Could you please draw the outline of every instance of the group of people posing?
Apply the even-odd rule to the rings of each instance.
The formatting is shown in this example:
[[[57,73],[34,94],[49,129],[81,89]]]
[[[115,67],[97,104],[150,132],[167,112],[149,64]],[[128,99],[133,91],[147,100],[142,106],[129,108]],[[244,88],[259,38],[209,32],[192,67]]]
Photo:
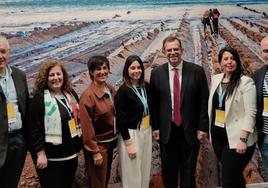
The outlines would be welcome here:
[[[19,180],[28,148],[31,153],[42,188],[71,188],[75,175],[78,163],[78,152],[83,149],[89,185],[92,188],[106,188],[109,180],[114,148],[117,147],[119,155],[120,175],[123,188],[149,188],[152,153],[152,139],[157,140],[160,145],[161,165],[164,188],[177,188],[179,179],[180,188],[196,188],[195,178],[196,165],[200,143],[209,136],[216,156],[222,165],[222,187],[227,188],[245,187],[243,171],[251,159],[254,152],[258,134],[259,147],[262,154],[264,166],[268,174],[268,78],[267,65],[256,72],[255,80],[243,74],[242,66],[237,51],[230,47],[224,47],[219,53],[219,59],[223,72],[214,76],[209,90],[205,73],[201,66],[182,60],[183,48],[180,40],[174,36],[169,36],[164,39],[162,49],[167,58],[168,62],[154,69],[151,74],[150,84],[144,81],[144,66],[141,58],[133,54],[127,58],[123,70],[123,83],[117,91],[106,82],[110,71],[109,60],[103,56],[94,56],[89,58],[88,69],[92,82],[79,98],[72,86],[67,71],[61,62],[54,60],[43,63],[37,75],[33,91],[33,98],[29,99],[25,73],[20,70],[8,64],[9,48],[8,40],[0,35],[0,186],[4,188],[16,188]],[[261,44],[263,58],[268,62],[268,37],[265,37]]]

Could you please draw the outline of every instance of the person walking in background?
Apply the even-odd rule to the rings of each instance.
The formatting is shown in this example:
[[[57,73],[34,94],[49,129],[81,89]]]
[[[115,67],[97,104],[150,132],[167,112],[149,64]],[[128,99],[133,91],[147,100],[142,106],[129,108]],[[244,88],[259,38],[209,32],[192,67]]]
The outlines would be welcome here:
[[[255,143],[257,140],[257,134],[255,126],[256,104],[256,90],[254,82],[251,78],[242,74],[242,69],[239,55],[236,50],[230,47],[225,47],[219,51],[219,61],[224,72],[213,76],[212,81],[209,99],[209,111],[208,111],[210,119],[210,132],[213,149],[218,159],[222,165],[222,188],[241,188],[245,187],[245,181],[243,175],[243,171],[251,159],[255,149]]]
[[[209,12],[209,17],[211,21],[212,18],[212,9],[210,7]]]
[[[71,188],[75,175],[78,163],[78,153],[82,147],[82,140],[80,127],[78,97],[73,89],[68,77],[67,71],[61,63],[55,60],[52,60],[42,64],[35,82],[34,91],[33,90],[34,96],[29,105],[28,116],[28,136],[30,149],[40,182],[42,188],[49,188],[53,187],[62,188]]]
[[[206,26],[208,25],[210,27],[210,31],[212,35],[213,33],[213,32],[210,21],[210,14],[209,10],[206,10],[203,15],[202,24],[203,22],[204,28],[204,35],[206,35]]]
[[[268,175],[268,74],[267,70],[268,66],[267,67],[268,61],[268,36],[267,36],[261,40],[261,54],[266,63],[263,67],[256,71],[254,78],[255,80],[257,92],[257,112],[256,125],[258,129],[258,144],[262,157],[263,165],[267,175]]]
[[[86,163],[86,166],[89,183],[89,188],[106,188],[109,180],[112,161],[113,151],[117,142],[115,123],[115,114],[114,103],[115,89],[106,83],[110,69],[108,59],[103,56],[94,56],[88,59],[88,68],[89,74],[92,81],[88,88],[83,93],[80,98],[80,103],[81,123],[85,150],[84,151]]]
[[[153,69],[151,76],[150,85],[152,96],[152,114],[153,136],[156,140],[160,140],[160,149],[163,181],[165,188],[177,188],[178,184],[178,177],[180,174],[180,187],[185,188],[192,188],[196,187],[195,179],[196,165],[200,143],[200,140],[205,139],[207,135],[209,122],[207,110],[209,92],[205,73],[201,66],[184,61],[181,57],[183,52],[181,42],[177,37],[169,36],[164,39],[162,49],[169,62]]]
[[[212,19],[213,29],[215,34],[218,34],[218,26],[219,18],[220,14],[217,8],[214,8],[212,12]]]
[[[8,65],[9,55],[10,48],[8,40],[4,37],[0,35],[0,102],[1,100],[0,107],[0,188],[17,188],[20,177],[23,167],[27,151],[25,130],[26,124],[26,112],[28,101],[28,88],[25,73],[18,69],[12,66]]]
[[[124,83],[119,89],[115,99],[116,115],[116,119],[119,132],[118,148],[120,165],[121,179],[123,188],[149,188],[152,154],[152,132],[150,124],[150,95],[148,85],[144,81],[144,68],[142,60],[137,55],[131,55],[126,60],[123,71],[123,77]]]

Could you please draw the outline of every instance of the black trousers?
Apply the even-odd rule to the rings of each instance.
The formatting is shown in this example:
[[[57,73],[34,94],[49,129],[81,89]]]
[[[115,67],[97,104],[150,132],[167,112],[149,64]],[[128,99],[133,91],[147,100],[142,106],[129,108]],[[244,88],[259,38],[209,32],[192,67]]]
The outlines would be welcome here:
[[[8,135],[8,145],[6,161],[5,160],[4,166],[0,168],[0,187],[3,188],[17,188],[18,183],[20,179],[21,174],[24,164],[26,156],[27,150],[26,143],[23,132],[19,132],[17,133],[13,133]]]
[[[203,19],[204,31],[204,35],[206,31],[206,26],[208,25],[210,27],[211,35],[213,32],[212,28],[209,18],[205,19]]]
[[[245,180],[243,174],[243,172],[245,168],[251,159],[254,153],[255,149],[255,144],[247,148],[247,150],[245,154],[240,154],[236,152],[236,149],[230,149],[229,146],[225,129],[219,128],[218,128],[214,126],[212,134],[212,143],[214,151],[219,161],[221,162],[222,166],[222,187],[225,188],[244,188],[245,186]],[[222,131],[216,130],[218,129],[222,129]]]
[[[218,34],[218,18],[217,20],[213,20],[212,22],[215,35],[216,34]]]
[[[47,168],[43,169],[36,169],[40,182],[42,188],[54,188],[52,187],[59,188],[71,188],[72,186],[73,181],[75,177],[75,173],[77,168],[78,163],[78,159],[76,156],[76,158],[64,161],[48,161],[48,163]]]
[[[178,188],[178,178],[180,174],[180,188],[195,188],[196,186],[195,179],[196,165],[198,154],[200,144],[198,143],[194,145],[190,145],[186,142],[185,137],[182,126],[178,127],[172,123],[172,128],[170,138],[167,144],[160,143],[161,160],[162,166],[162,173],[163,181],[165,188]]]

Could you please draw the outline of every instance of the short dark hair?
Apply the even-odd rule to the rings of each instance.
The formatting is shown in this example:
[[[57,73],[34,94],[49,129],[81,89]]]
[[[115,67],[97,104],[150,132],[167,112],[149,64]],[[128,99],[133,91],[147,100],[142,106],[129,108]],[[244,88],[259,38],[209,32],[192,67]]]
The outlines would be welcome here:
[[[226,92],[226,97],[227,97],[231,96],[235,89],[239,84],[240,82],[240,78],[243,74],[242,66],[241,63],[239,55],[236,49],[233,48],[229,46],[226,46],[220,50],[218,58],[219,60],[219,62],[220,64],[223,57],[223,53],[226,52],[228,52],[232,54],[234,59],[236,63],[236,69],[233,73],[230,79],[230,83],[227,87]]]
[[[126,60],[123,70],[123,78],[126,85],[130,87],[132,86],[131,79],[128,73],[128,70],[132,63],[135,61],[139,62],[139,63],[141,67],[142,72],[141,76],[139,80],[139,84],[140,86],[144,86],[144,66],[142,61],[139,56],[135,55],[130,55]]]
[[[165,48],[165,44],[168,42],[172,42],[177,40],[179,43],[179,47],[182,48],[181,40],[177,37],[172,35],[170,35],[164,39],[162,43],[162,50],[166,49]]]
[[[104,64],[107,64],[105,65],[109,68],[107,69],[110,70],[109,61],[105,56],[95,55],[97,56],[94,56],[90,57],[87,64],[89,73],[90,75],[91,80],[93,80],[93,76],[92,78],[91,73],[93,73],[96,69],[100,67]]]

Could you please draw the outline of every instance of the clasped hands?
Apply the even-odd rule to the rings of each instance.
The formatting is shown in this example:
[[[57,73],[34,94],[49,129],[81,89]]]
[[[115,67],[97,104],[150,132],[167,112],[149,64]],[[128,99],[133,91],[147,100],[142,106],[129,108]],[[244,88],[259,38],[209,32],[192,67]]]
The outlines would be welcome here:
[[[137,153],[135,144],[132,139],[129,139],[124,141],[125,143],[125,144],[128,155],[130,159],[135,159],[136,157],[136,153]]]

